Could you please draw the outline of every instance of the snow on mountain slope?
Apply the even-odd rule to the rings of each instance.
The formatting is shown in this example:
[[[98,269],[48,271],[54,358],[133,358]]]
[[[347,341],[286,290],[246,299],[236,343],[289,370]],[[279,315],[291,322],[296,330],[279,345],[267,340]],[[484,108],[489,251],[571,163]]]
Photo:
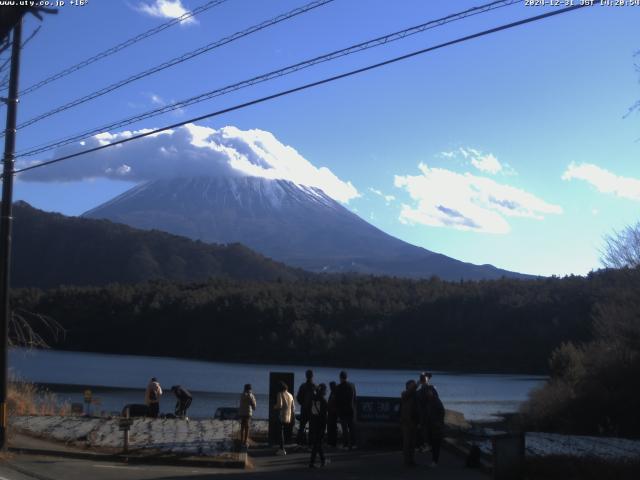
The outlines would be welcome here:
[[[139,228],[162,230],[211,243],[240,242],[261,253],[280,261],[312,271],[341,272],[353,271],[365,273],[413,277],[429,277],[433,275],[452,280],[464,279],[498,278],[502,276],[525,276],[486,265],[480,266],[462,262],[409,244],[385,233],[349,211],[318,188],[301,185],[292,181],[243,176],[231,177],[201,177],[162,179],[144,183],[83,215],[92,218],[105,218]]]

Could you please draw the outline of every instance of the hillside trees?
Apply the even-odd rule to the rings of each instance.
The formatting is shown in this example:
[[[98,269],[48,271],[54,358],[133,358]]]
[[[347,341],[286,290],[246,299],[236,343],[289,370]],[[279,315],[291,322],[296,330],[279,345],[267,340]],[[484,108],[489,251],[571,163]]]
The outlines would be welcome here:
[[[247,282],[219,279],[198,283],[179,283],[158,281],[135,285],[112,285],[104,287],[63,287],[46,291],[18,290],[14,296],[14,307],[31,309],[59,320],[66,330],[66,338],[54,343],[55,348],[76,350],[186,357],[227,361],[297,363],[384,368],[401,367],[483,371],[545,372],[548,355],[562,342],[589,340],[588,318],[595,299],[605,288],[600,275],[588,277],[553,278],[525,281],[510,279],[476,282],[445,282],[435,278],[419,281],[392,278],[352,276],[310,278],[295,282]]]
[[[534,393],[526,409],[534,426],[543,430],[557,430],[575,433],[619,435],[640,437],[640,413],[636,407],[640,402],[640,299],[640,223],[607,237],[602,261],[606,265],[617,269],[600,273],[604,281],[602,289],[592,309],[591,340],[587,342],[565,343],[554,351],[550,358],[551,379],[545,387]]]

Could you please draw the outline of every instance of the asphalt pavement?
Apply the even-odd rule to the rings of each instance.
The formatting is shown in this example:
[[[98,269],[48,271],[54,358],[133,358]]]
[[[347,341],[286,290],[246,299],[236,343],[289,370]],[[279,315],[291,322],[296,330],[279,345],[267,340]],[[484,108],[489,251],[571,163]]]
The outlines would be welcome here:
[[[58,455],[11,454],[9,458],[0,464],[0,480],[84,480],[88,479],[103,480],[111,479],[122,480],[177,480],[213,478],[220,479],[280,480],[289,477],[297,479],[316,479],[323,478],[341,480],[378,479],[411,479],[488,480],[488,476],[482,472],[465,468],[463,458],[448,451],[443,451],[440,463],[436,468],[429,468],[430,458],[429,454],[417,454],[417,467],[404,467],[401,451],[359,450],[348,452],[336,450],[327,454],[330,461],[324,468],[308,469],[309,453],[305,451],[292,453],[283,457],[275,456],[273,449],[258,449],[249,455],[249,469],[212,468],[172,465],[130,464],[117,461],[104,461],[98,455],[94,458],[70,458]]]

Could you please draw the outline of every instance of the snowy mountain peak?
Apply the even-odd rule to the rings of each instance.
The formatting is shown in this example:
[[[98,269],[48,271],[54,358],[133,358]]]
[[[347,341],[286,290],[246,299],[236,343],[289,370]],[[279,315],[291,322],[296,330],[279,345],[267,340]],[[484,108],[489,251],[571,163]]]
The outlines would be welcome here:
[[[354,271],[368,273],[415,277],[439,276],[446,279],[457,279],[497,278],[504,275],[517,275],[488,266],[478,266],[461,262],[406,243],[383,232],[348,210],[318,188],[302,185],[289,180],[260,178],[248,176],[227,176],[221,177],[199,176],[195,177],[152,180],[140,185],[86,213],[86,217],[106,219],[144,229],[157,229],[211,243],[241,243],[271,258],[313,271],[336,272]]]

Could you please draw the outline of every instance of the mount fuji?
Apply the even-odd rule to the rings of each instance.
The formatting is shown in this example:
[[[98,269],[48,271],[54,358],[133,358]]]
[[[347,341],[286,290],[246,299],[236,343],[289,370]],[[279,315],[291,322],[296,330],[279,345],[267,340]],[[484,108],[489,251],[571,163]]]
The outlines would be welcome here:
[[[239,242],[273,259],[314,272],[356,272],[368,274],[421,278],[436,276],[446,280],[466,280],[493,279],[502,277],[531,278],[527,275],[499,269],[491,265],[476,265],[464,262],[412,245],[385,233],[342,206],[318,188],[304,186],[291,181],[238,175],[222,177],[197,177],[162,179],[148,181],[85,213],[84,217],[105,219],[143,229],[156,229],[211,243],[230,243]]]

